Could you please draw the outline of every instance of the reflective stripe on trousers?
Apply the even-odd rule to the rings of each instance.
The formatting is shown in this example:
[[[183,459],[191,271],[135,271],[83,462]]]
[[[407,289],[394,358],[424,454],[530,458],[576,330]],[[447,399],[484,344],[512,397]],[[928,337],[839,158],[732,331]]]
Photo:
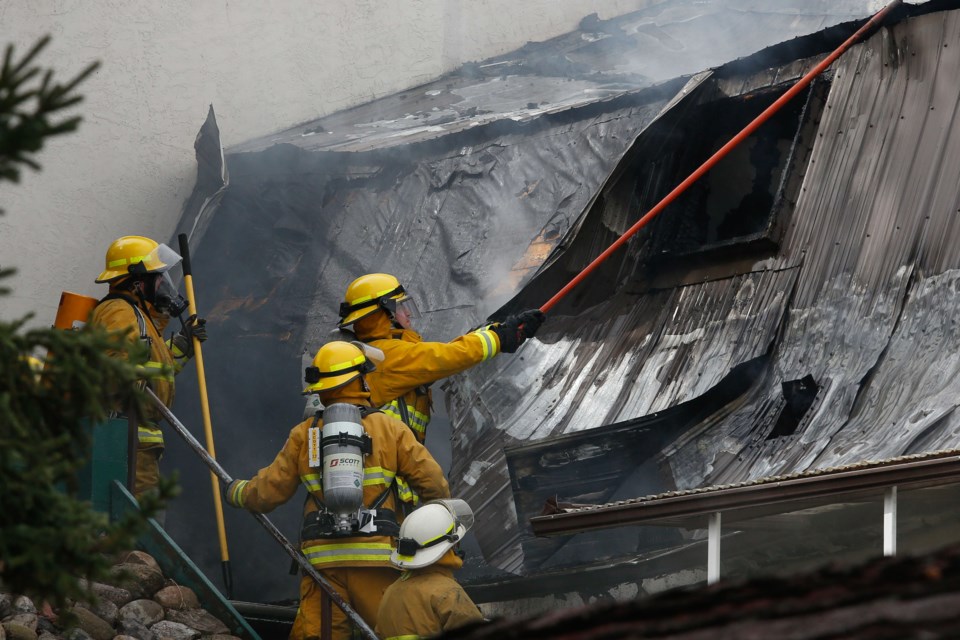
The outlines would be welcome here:
[[[392,544],[388,543],[340,543],[305,546],[302,551],[312,565],[320,567],[331,563],[346,562],[388,562],[392,551]]]
[[[163,445],[164,443],[164,439],[162,431],[157,427],[141,424],[138,427],[138,439],[141,444],[157,445],[158,444]]]

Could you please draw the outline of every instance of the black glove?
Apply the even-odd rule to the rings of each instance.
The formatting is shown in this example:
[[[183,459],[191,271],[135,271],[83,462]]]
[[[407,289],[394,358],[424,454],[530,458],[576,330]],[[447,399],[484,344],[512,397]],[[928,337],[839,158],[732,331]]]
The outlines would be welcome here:
[[[524,311],[519,314],[507,317],[503,322],[494,324],[489,327],[498,336],[500,343],[500,351],[506,353],[515,353],[525,340],[533,336],[547,317],[538,309]]]
[[[204,318],[199,318],[195,313],[187,318],[179,332],[186,337],[191,342],[194,337],[201,343],[207,340],[206,321]]]
[[[546,315],[538,309],[531,309],[520,313],[517,317],[520,323],[520,328],[525,339],[532,338],[546,319]]]
[[[172,344],[187,358],[193,358],[194,354],[193,337],[196,337],[198,341],[203,342],[207,339],[207,334],[205,326],[206,320],[198,317],[194,314],[187,318],[180,330],[172,339]]]

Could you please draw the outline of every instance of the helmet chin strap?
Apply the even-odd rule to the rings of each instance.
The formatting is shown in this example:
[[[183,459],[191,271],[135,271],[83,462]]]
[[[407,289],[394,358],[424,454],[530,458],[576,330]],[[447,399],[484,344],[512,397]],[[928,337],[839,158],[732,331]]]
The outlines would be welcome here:
[[[148,301],[145,295],[144,289],[146,285],[146,281],[142,279],[134,279],[131,284],[131,289],[138,299],[145,310],[148,310]]]
[[[131,284],[131,289],[137,297],[142,307],[147,318],[159,335],[161,333],[153,320],[153,315],[149,311],[148,303],[143,290],[146,285],[146,281],[141,278],[135,278]]]
[[[384,296],[378,300],[378,306],[381,311],[387,315],[391,322],[391,326],[395,329],[405,329],[397,321],[395,312],[396,308],[396,303],[391,298]]]

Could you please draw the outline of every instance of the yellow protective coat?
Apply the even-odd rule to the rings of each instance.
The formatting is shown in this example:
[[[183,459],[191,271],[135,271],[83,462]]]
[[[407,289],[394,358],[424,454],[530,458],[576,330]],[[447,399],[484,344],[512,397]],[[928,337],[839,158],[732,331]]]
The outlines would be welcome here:
[[[482,614],[453,576],[452,567],[459,567],[462,563],[450,550],[437,564],[420,569],[404,572],[397,581],[387,588],[380,603],[375,631],[382,640],[414,640],[430,637],[465,625],[483,620]]]
[[[363,428],[372,440],[372,453],[364,457],[364,504],[370,506],[395,477],[401,477],[425,499],[449,498],[449,488],[440,466],[406,426],[382,413],[374,413],[362,419]],[[357,604],[358,611],[372,627],[376,622],[373,618],[389,576],[398,574],[389,561],[393,545],[392,539],[383,535],[345,538],[304,540],[301,545],[303,553],[318,570],[330,573],[342,587],[342,594],[348,602]],[[255,512],[266,513],[292,498],[300,484],[319,500],[323,499],[321,467],[309,467],[308,430],[315,420],[311,418],[295,426],[275,460],[250,480],[237,482],[227,497],[228,502]],[[320,635],[320,592],[306,576],[301,583],[301,604],[291,638],[308,638]],[[369,394],[360,391],[359,379],[323,397],[324,404],[340,402],[369,406]],[[339,609],[333,607],[334,638],[349,638],[349,625]],[[381,506],[400,512],[393,491]],[[307,500],[305,514],[318,509],[313,500]],[[347,567],[379,570],[346,572],[340,570]]]
[[[389,317],[384,311],[376,311],[353,324],[358,339],[383,351],[385,360],[376,364],[377,370],[365,376],[371,391],[371,402],[392,416],[403,421],[402,411],[398,403],[404,402],[410,419],[409,425],[420,442],[424,442],[431,413],[431,397],[428,384],[461,372],[495,356],[500,352],[499,338],[492,330],[479,329],[459,337],[447,343],[425,342],[416,331],[393,328]]]
[[[180,371],[187,359],[168,342],[164,342],[161,334],[169,324],[169,317],[158,313],[148,302],[146,310],[131,297],[122,294],[125,298],[106,300],[97,305],[91,316],[91,323],[109,330],[127,332],[127,338],[132,344],[140,341],[141,331],[134,305],[141,311],[145,333],[150,343],[149,360],[137,364],[148,369],[167,367],[175,373]],[[135,495],[140,496],[145,491],[156,487],[159,481],[159,460],[164,449],[163,434],[158,425],[161,416],[156,409],[148,407],[138,426],[138,444]],[[172,373],[165,376],[150,378],[149,386],[166,406],[172,406],[175,393],[175,386]],[[122,352],[114,352],[110,356],[122,358],[128,357]],[[111,294],[119,293],[111,289]]]

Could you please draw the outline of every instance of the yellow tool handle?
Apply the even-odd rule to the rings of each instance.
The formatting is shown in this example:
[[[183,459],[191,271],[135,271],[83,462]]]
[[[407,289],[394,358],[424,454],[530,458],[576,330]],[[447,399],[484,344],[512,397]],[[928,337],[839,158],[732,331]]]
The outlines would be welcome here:
[[[232,597],[233,586],[229,555],[221,495],[217,476],[211,471],[210,476],[213,495],[224,582],[228,597]],[[193,337],[194,360],[196,365],[206,448],[212,458],[216,459],[215,448],[206,382],[201,343],[197,338]],[[180,234],[179,241],[184,272],[184,283],[187,295],[189,312],[191,316],[197,315],[197,308],[192,276],[192,268],[187,238],[185,234]]]
[[[206,448],[215,460],[216,456],[209,402],[205,378],[205,372],[201,344],[199,340],[193,337],[194,359],[197,371]],[[222,561],[229,561],[229,556],[226,538],[222,505],[219,488],[219,482],[215,474],[211,472],[210,476],[215,499],[215,508]],[[185,276],[185,283],[189,304],[189,311],[192,316],[197,314],[192,276]]]

